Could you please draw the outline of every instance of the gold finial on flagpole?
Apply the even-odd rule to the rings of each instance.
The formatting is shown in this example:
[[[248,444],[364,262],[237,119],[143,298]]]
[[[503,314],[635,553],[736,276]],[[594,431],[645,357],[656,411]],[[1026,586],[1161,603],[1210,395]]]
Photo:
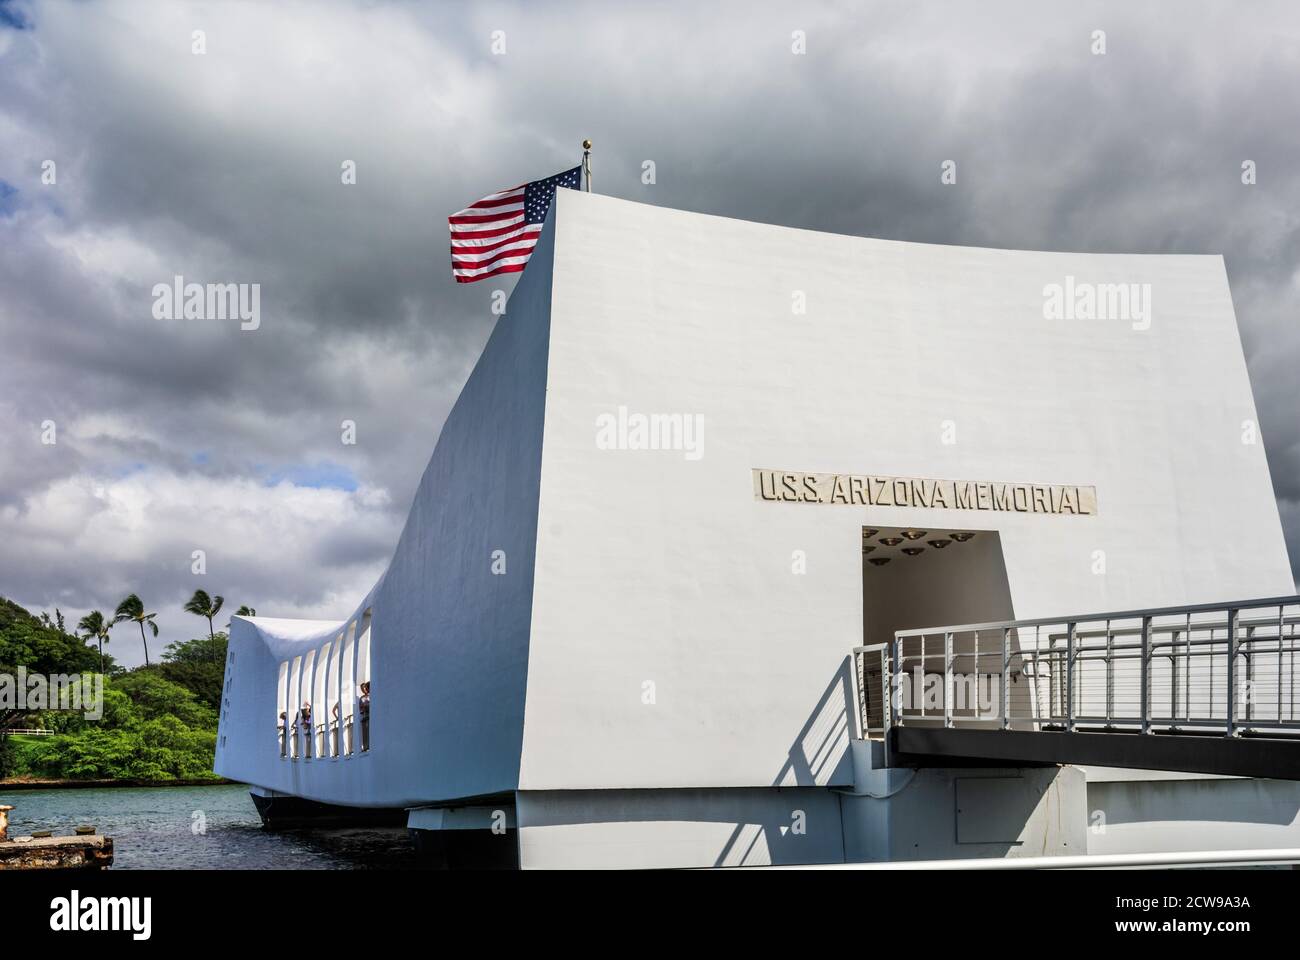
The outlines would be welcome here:
[[[583,149],[583,170],[585,175],[586,187],[586,192],[591,192],[591,177],[590,154],[592,143],[591,139],[584,139],[582,143]]]

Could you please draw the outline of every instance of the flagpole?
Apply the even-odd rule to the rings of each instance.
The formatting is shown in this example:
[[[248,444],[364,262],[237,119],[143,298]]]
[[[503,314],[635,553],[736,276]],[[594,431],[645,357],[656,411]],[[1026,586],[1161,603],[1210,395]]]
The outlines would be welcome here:
[[[586,183],[586,192],[591,193],[591,176],[590,155],[592,143],[591,139],[584,139],[582,145],[584,150],[583,157],[583,167]]]

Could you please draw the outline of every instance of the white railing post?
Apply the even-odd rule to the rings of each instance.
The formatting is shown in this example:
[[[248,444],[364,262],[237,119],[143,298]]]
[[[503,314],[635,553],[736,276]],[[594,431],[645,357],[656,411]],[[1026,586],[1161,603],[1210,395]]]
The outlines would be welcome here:
[[[1171,682],[1170,711],[1171,729],[1173,729],[1173,722],[1178,719],[1179,687],[1179,667],[1177,653],[1180,630],[1175,630],[1168,631],[1170,638],[1170,666]]]
[[[1141,733],[1146,734],[1150,732],[1150,693],[1151,636],[1152,617],[1146,615],[1142,620],[1141,659],[1140,663],[1141,681],[1140,699],[1141,709]]]
[[[1111,723],[1114,713],[1114,660],[1113,635],[1109,618],[1106,623],[1106,656],[1105,663],[1106,667],[1105,674],[1106,679],[1105,694],[1106,698],[1105,707],[1105,715],[1107,724]]]
[[[1227,683],[1225,736],[1232,737],[1236,735],[1235,724],[1236,698],[1236,678],[1237,630],[1239,611],[1235,609],[1229,609],[1227,619]]]
[[[904,722],[902,707],[902,685],[905,673],[902,658],[902,639],[896,635],[893,640],[893,667],[889,692],[889,707],[892,717],[891,725],[903,726]]]
[[[890,667],[890,649],[888,645],[880,649],[882,695],[884,699],[882,703],[882,720],[883,736],[887,744],[892,720],[893,689],[892,674]]]
[[[869,708],[865,672],[865,653],[854,651],[852,655],[854,660],[855,683],[857,688],[857,697],[859,728],[857,735],[859,739],[868,739],[869,717]]]
[[[953,661],[952,632],[945,632],[944,639],[944,727],[949,728],[953,726],[953,695],[954,685],[952,673]]]
[[[1255,648],[1255,626],[1250,625],[1246,627],[1246,640],[1244,653],[1246,670],[1245,697],[1245,716],[1247,733],[1249,732],[1254,716],[1254,712]]]
[[[1003,628],[1002,649],[1003,654],[1001,710],[1001,729],[1005,730],[1009,729],[1010,655],[1010,628]]]
[[[1075,727],[1074,716],[1074,705],[1075,641],[1076,623],[1072,621],[1068,623],[1067,629],[1065,711],[1066,715],[1066,732],[1073,732]]]
[[[1278,623],[1278,633],[1277,646],[1278,650],[1277,665],[1277,719],[1279,723],[1283,720],[1282,712],[1283,694],[1283,646],[1284,624],[1284,606],[1279,604]]]

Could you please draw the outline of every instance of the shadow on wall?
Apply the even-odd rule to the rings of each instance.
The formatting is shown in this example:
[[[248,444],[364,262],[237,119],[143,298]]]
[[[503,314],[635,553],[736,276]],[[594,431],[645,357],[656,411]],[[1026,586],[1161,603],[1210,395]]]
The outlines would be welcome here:
[[[1090,812],[1100,812],[1111,825],[1182,821],[1265,824],[1285,826],[1295,823],[1300,815],[1300,782],[1227,778],[1203,779],[1183,779],[1130,781],[1126,780],[1090,782],[1087,789]]]
[[[863,642],[888,642],[896,630],[958,623],[997,621],[1014,617],[1000,537],[996,530],[973,531],[862,527],[863,612]],[[854,734],[853,713],[855,706],[852,654],[845,657],[790,746],[788,758],[773,782],[774,787],[818,787],[836,803],[835,816],[839,818],[838,795],[824,790],[827,785],[850,785],[853,780],[848,742]],[[809,858],[811,845],[798,829],[798,809],[792,809],[788,817],[771,822],[738,824],[715,860],[715,866],[761,862],[764,850],[772,863],[828,862]],[[842,841],[838,859],[844,857]]]
[[[850,712],[853,707],[852,657],[846,655],[790,747],[787,760],[771,785],[778,788],[821,788],[815,792],[830,799],[834,805],[833,816],[839,821],[838,796],[824,789],[827,784],[852,784],[848,745],[852,735]],[[737,824],[715,860],[715,866],[761,863],[784,864],[843,862],[842,842],[835,857],[821,844],[813,845],[808,842],[809,810],[791,803],[786,817],[775,814],[770,821]],[[791,801],[803,800],[811,791],[798,790],[792,793]],[[820,858],[810,859],[810,854],[822,853]]]
[[[631,858],[646,857],[647,845],[664,865],[682,865],[699,857],[713,866],[837,863],[846,859],[840,794],[828,788],[853,784],[850,742],[856,731],[853,657],[846,643],[846,651],[788,747],[786,759],[769,786],[719,789],[627,790],[608,797],[608,791],[569,791],[538,798],[530,815],[533,827],[578,826],[591,823],[635,825],[676,823],[686,828],[670,833],[628,831],[612,835],[608,846]],[[982,531],[952,546],[899,560],[898,569],[871,565],[871,573],[890,572],[872,581],[864,576],[864,624],[885,632],[946,622],[1010,618],[1012,614],[997,532]],[[935,786],[951,810],[954,783]],[[924,587],[938,583],[947,587],[940,602]],[[681,855],[667,850],[676,845]]]

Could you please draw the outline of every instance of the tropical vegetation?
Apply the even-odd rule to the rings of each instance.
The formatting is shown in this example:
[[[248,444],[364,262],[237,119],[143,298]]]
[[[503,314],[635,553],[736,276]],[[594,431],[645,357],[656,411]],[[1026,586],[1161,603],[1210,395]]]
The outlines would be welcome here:
[[[0,676],[16,677],[20,666],[30,675],[103,675],[103,713],[99,719],[87,719],[83,711],[41,709],[19,711],[13,703],[0,702],[0,779],[125,779],[155,781],[211,778],[224,674],[228,633],[214,626],[225,600],[198,589],[182,609],[207,620],[207,635],[168,643],[157,663],[149,657],[148,640],[160,636],[156,616],[134,592],[122,600],[110,617],[96,609],[80,619],[75,632],[67,630],[62,613],[35,615],[13,602],[0,597]],[[104,649],[115,626],[130,622],[139,628],[146,665],[126,670]],[[41,730],[43,735],[13,734],[15,729]],[[237,615],[255,616],[251,607],[240,606]]]

